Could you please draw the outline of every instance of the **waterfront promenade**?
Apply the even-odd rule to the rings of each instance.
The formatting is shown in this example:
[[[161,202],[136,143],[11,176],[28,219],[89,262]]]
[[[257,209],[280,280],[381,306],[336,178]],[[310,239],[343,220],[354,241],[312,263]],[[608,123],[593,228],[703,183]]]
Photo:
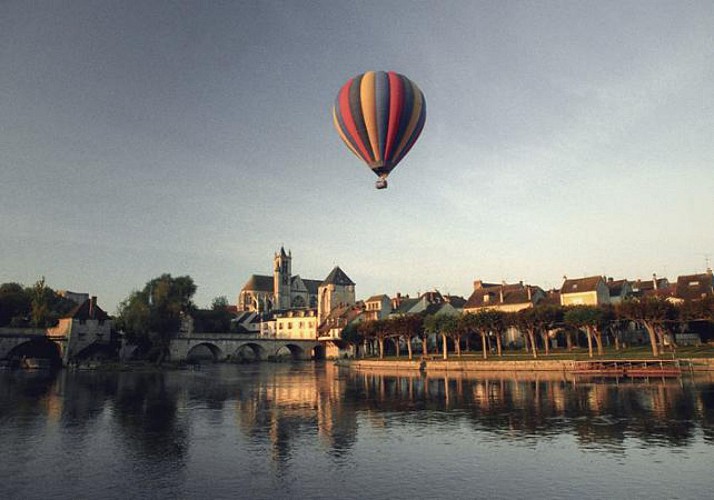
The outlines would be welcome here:
[[[714,358],[636,359],[605,358],[584,360],[576,359],[558,359],[504,360],[500,359],[488,360],[464,359],[453,358],[445,360],[433,357],[415,358],[411,360],[394,358],[376,359],[338,360],[338,364],[362,370],[382,369],[416,371],[442,372],[558,372],[580,374],[605,375],[609,372],[616,375],[619,371],[624,375],[629,368],[631,374],[638,372],[646,376],[648,369],[652,375],[673,375],[691,372],[705,372],[714,371]]]

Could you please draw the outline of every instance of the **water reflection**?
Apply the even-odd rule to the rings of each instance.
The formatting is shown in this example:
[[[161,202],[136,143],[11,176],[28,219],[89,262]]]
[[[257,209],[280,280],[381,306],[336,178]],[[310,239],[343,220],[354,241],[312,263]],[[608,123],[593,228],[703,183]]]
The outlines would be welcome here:
[[[122,485],[118,496],[142,497],[143,488],[159,488],[166,496],[189,496],[207,493],[190,489],[216,476],[225,478],[212,496],[227,494],[249,482],[257,498],[279,487],[284,494],[318,496],[323,470],[369,468],[372,475],[382,472],[372,463],[374,456],[391,457],[395,447],[429,461],[429,454],[459,449],[466,468],[471,466],[473,449],[514,445],[534,448],[536,444],[573,442],[578,450],[618,457],[635,448],[685,450],[714,443],[714,382],[711,377],[628,381],[579,380],[555,373],[474,375],[461,373],[428,374],[382,371],[356,371],[327,364],[258,364],[254,365],[216,365],[192,371],[139,373],[61,372],[57,375],[21,372],[0,372],[0,437],[0,483],[22,492],[68,479],[87,496],[108,494],[97,485]],[[434,433],[440,435],[440,444],[412,448]],[[315,490],[296,489],[295,475]],[[57,463],[37,477],[37,464]],[[460,448],[459,438],[473,440],[475,448]],[[382,496],[391,496],[390,480],[385,480]],[[563,452],[562,460],[579,460]]]
[[[416,411],[429,411],[423,415],[427,422],[457,418],[468,419],[474,429],[493,433],[503,439],[524,440],[572,433],[583,447],[601,446],[616,452],[627,439],[637,439],[648,445],[687,446],[695,437],[698,428],[709,441],[714,430],[714,385],[709,377],[695,380],[661,379],[656,380],[600,381],[579,380],[560,374],[541,373],[510,375],[491,374],[474,380],[473,375],[463,373],[421,376],[411,374],[369,371],[350,375],[364,406],[374,413],[394,412],[408,415]]]

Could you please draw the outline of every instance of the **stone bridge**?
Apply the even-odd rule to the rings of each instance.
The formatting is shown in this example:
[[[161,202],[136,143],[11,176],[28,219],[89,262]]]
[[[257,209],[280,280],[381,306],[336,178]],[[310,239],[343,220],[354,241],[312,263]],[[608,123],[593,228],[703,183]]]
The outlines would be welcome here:
[[[288,356],[295,360],[324,359],[324,348],[318,340],[296,339],[267,337],[263,335],[250,335],[230,333],[191,333],[181,335],[170,342],[170,360],[175,361],[184,361],[192,359],[210,359],[214,361],[237,360],[264,360],[275,359]]]
[[[61,365],[68,341],[67,336],[49,336],[47,329],[33,328],[0,328],[0,363],[6,363],[11,365],[18,362],[22,357],[47,359],[56,365]]]

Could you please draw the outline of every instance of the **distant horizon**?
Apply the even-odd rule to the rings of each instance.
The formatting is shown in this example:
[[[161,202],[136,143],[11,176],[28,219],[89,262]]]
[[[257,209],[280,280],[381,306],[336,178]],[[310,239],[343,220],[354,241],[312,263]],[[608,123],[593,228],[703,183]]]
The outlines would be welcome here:
[[[398,293],[403,297],[416,298],[430,291],[437,291],[444,295],[460,296],[467,300],[473,291],[474,281],[498,285],[505,284],[510,285],[522,283],[523,285],[536,286],[547,292],[553,290],[559,290],[566,279],[580,279],[590,277],[599,276],[606,280],[611,279],[616,281],[624,279],[632,283],[639,281],[651,281],[655,274],[660,279],[666,279],[674,285],[679,277],[703,274],[711,271],[710,262],[706,261],[703,270],[683,273],[679,273],[673,276],[660,275],[659,273],[653,273],[648,276],[632,278],[621,276],[613,276],[607,273],[594,273],[582,275],[561,275],[560,285],[544,286],[538,282],[520,279],[512,280],[491,279],[480,277],[475,277],[470,281],[465,293],[456,293],[436,287],[424,287],[415,291],[398,287],[394,291],[377,290],[371,293],[357,293],[358,301],[377,295],[385,294],[391,298],[396,297]],[[25,287],[30,287],[45,276],[45,284],[57,292],[70,292],[80,294],[87,294],[91,297],[96,295],[98,305],[104,310],[113,315],[118,313],[119,304],[135,291],[142,290],[148,282],[165,274],[169,274],[173,277],[188,276],[192,278],[197,288],[197,294],[202,286],[189,274],[181,274],[166,272],[148,278],[142,283],[130,290],[110,307],[102,307],[103,297],[89,290],[79,290],[65,287],[57,286],[47,280],[45,275],[41,275],[36,279],[30,282],[24,282],[16,280],[3,280],[0,284],[15,282]],[[238,296],[242,288],[253,275],[273,276],[268,272],[264,273],[254,272],[247,276],[236,291],[231,294],[227,293],[215,295],[206,302],[193,301],[199,309],[207,309],[211,307],[211,302],[218,297],[225,297],[230,305],[236,305]],[[343,266],[335,263],[325,275],[337,264],[355,283],[355,290],[359,291],[359,284]],[[315,279],[321,282],[324,278],[316,278],[293,272],[293,276],[299,276],[303,279]]]

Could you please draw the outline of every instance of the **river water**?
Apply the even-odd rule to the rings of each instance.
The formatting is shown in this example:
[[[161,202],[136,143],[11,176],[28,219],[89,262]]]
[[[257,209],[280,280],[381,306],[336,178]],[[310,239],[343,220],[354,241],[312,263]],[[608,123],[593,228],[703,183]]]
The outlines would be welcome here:
[[[561,374],[509,375],[505,376],[423,375],[400,372],[358,372],[328,364],[262,364],[248,365],[210,365],[194,370],[153,373],[121,372],[0,372],[0,499],[95,498],[272,498],[438,499],[443,498],[710,498],[714,489],[714,378],[709,374],[700,379],[592,381],[568,379]]]

